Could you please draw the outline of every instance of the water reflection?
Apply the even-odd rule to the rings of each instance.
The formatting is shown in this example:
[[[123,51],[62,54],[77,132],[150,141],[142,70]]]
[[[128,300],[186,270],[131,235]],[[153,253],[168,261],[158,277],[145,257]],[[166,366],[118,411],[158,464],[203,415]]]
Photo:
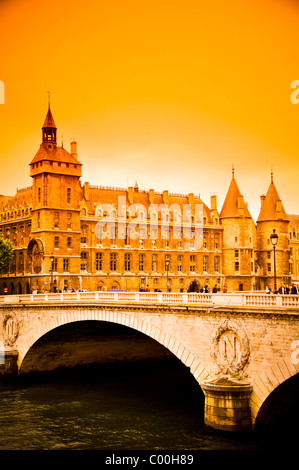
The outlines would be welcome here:
[[[79,369],[74,374],[66,375],[65,373],[27,378],[12,384],[0,384],[0,450],[61,450],[65,449],[92,450],[98,449],[113,450],[158,450],[255,449],[259,448],[252,435],[236,435],[224,436],[206,428],[203,423],[203,412],[204,400],[202,391],[185,367],[178,367],[177,361],[165,364],[127,365]]]

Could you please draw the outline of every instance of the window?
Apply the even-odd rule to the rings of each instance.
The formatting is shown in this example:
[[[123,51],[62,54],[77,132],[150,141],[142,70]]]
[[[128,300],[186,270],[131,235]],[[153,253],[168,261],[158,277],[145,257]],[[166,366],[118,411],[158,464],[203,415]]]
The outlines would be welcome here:
[[[235,258],[239,258],[239,250],[235,250]]]
[[[67,188],[67,203],[70,203],[71,201],[71,188]]]
[[[208,256],[204,256],[203,259],[203,272],[208,272]]]
[[[56,236],[54,238],[54,248],[59,248],[59,238],[60,237]]]
[[[63,270],[64,272],[68,272],[69,270],[69,260],[68,258],[64,258],[63,261]]]
[[[271,263],[267,263],[267,270],[270,274],[271,270]]]
[[[194,255],[190,255],[190,272],[195,272],[195,268],[196,256]]]
[[[240,266],[239,265],[239,261],[236,261],[235,264],[235,272],[239,272]]]
[[[139,271],[144,271],[144,256],[145,255],[141,254],[139,256]]]
[[[179,255],[177,257],[177,268],[178,272],[181,272],[182,270],[182,257],[183,256]]]
[[[152,256],[152,270],[153,272],[157,272],[157,256],[158,255],[154,254]]]
[[[87,244],[88,227],[89,226],[83,225],[85,226],[81,226],[81,233],[80,242],[83,244]]]
[[[71,248],[72,242],[72,238],[71,237],[67,237],[67,248]]]
[[[39,186],[38,191],[38,201],[40,204],[41,200],[41,189]]]
[[[87,260],[88,256],[87,252],[81,252],[81,265],[80,267],[81,271],[87,271]]]
[[[127,253],[126,253],[124,257],[124,267],[125,271],[130,271],[131,269],[131,254]]]
[[[72,215],[69,211],[67,214],[67,229],[71,229]]]
[[[214,261],[214,268],[215,272],[219,272],[220,264],[220,258],[219,256],[215,256]]]
[[[24,267],[24,256],[23,252],[19,252],[19,271],[23,271]]]
[[[115,245],[116,243],[116,233],[115,226],[113,225],[109,225],[109,239],[110,239],[112,244]]]
[[[158,229],[153,229],[155,228],[151,229],[151,239],[157,239],[158,237]]]
[[[110,271],[116,271],[117,261],[117,254],[115,253],[110,253]]]
[[[58,228],[59,226],[59,212],[54,212],[54,228]]]
[[[58,270],[58,259],[56,258],[54,258],[53,269],[54,272],[57,272]]]
[[[96,270],[98,271],[102,271],[103,263],[103,254],[101,253],[96,253]]]

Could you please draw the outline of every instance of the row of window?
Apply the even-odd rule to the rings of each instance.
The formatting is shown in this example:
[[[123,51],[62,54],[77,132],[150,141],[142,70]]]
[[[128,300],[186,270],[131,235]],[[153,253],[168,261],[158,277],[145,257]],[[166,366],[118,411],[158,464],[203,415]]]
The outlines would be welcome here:
[[[77,169],[77,164],[73,164],[61,162],[56,162],[44,160],[43,161],[37,162],[33,164],[32,163],[32,168],[35,169],[39,167],[42,167],[44,163],[45,164],[49,163],[51,167],[52,165],[53,167],[53,163],[55,163],[54,166]],[[52,148],[52,146],[48,145],[48,148]]]
[[[133,258],[131,253],[125,253],[123,265],[124,271],[131,271],[133,267]],[[117,253],[110,253],[109,262],[110,271],[117,271],[119,262],[118,255]],[[103,271],[104,263],[104,253],[96,253],[96,271]],[[138,265],[139,271],[145,271],[145,264],[147,260],[145,254],[139,254],[138,259]],[[88,262],[88,256],[87,252],[81,252],[81,271],[87,270]],[[196,265],[197,259],[196,255],[189,255],[189,268],[190,272],[196,272]],[[151,256],[151,268],[152,272],[158,272],[158,255],[155,254]],[[178,272],[183,272],[183,256],[179,254],[176,258],[176,267]],[[220,256],[214,256],[214,272],[220,272]],[[166,272],[170,270],[170,265],[171,257],[166,254],[164,262],[164,269]],[[203,272],[208,272],[209,266],[209,260],[208,256],[203,256]]]
[[[161,210],[161,220],[167,222],[171,221],[182,222],[183,220],[188,221],[206,224],[208,218],[199,216],[195,218],[195,216],[191,214],[189,210],[187,214],[182,213],[181,209],[179,208],[173,210],[168,208],[163,207]],[[131,215],[130,209],[126,211],[126,219],[132,218],[138,220],[145,220],[158,221],[159,209],[154,212],[151,207],[149,217],[147,215],[147,211],[145,207],[136,213],[135,206]],[[112,218],[110,219],[115,220],[117,216],[117,212],[114,208],[106,210],[98,207],[95,211],[95,216],[100,218],[107,217]],[[82,215],[86,215],[86,209],[82,208]],[[218,219],[215,219],[215,224],[218,224]],[[119,217],[123,217],[123,214],[119,213]]]
[[[71,188],[68,187],[66,193],[66,200],[69,205],[71,202]],[[38,203],[39,203],[43,202],[41,200],[42,188],[40,187],[38,187],[38,191],[37,195],[38,199]]]

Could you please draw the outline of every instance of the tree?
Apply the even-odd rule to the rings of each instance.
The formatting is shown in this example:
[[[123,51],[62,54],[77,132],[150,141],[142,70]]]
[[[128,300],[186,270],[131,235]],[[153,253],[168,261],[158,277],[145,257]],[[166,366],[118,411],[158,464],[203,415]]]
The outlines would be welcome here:
[[[8,239],[4,239],[0,237],[0,273],[1,273],[7,268],[8,268],[13,259],[13,243]]]

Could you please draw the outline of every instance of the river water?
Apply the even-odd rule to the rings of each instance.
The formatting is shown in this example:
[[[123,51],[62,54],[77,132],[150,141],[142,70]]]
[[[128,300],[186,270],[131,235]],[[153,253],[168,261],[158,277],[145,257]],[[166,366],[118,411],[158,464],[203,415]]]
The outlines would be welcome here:
[[[203,421],[203,394],[197,383],[183,370],[177,367],[176,363],[161,367],[157,364],[151,365],[110,366],[99,369],[78,370],[73,374],[39,375],[9,383],[0,383],[0,450],[165,450],[253,450],[266,448],[264,444],[257,440],[253,434],[224,435],[207,428]]]

